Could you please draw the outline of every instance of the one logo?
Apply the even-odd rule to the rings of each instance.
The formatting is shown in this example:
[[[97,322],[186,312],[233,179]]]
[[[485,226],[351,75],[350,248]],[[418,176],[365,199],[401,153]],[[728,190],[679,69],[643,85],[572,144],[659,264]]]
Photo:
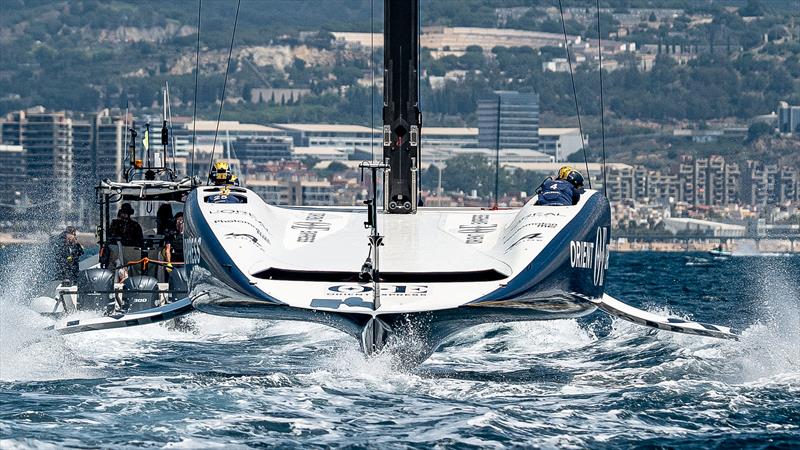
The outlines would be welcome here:
[[[369,286],[359,285],[334,285],[336,286],[331,286],[327,289],[332,292],[348,294],[356,294],[373,291],[373,288]]]
[[[608,227],[601,227],[597,229],[596,238],[594,242],[579,241],[570,241],[570,264],[572,268],[583,269],[591,269],[593,272],[593,281],[595,286],[603,286],[604,282],[604,276],[608,266],[609,253],[608,248]]]
[[[381,286],[380,290],[383,295],[407,295],[411,296],[426,295],[428,291],[428,286],[424,285],[392,285],[388,286]],[[364,285],[336,285],[328,287],[328,291],[331,292],[350,295],[359,294],[375,291],[372,286]]]

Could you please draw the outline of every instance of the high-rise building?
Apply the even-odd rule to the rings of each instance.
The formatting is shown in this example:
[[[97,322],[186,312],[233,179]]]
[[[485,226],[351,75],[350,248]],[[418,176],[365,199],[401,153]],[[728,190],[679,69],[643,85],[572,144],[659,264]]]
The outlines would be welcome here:
[[[4,183],[3,189],[0,189],[0,211],[4,211],[14,207],[23,203],[26,195],[26,178],[22,176],[25,172],[25,149],[20,145],[16,145],[0,144],[0,178]]]
[[[479,146],[486,148],[496,148],[498,137],[498,113],[499,115],[499,148],[504,149],[518,149],[539,150],[539,96],[535,93],[521,93],[513,91],[496,91],[494,96],[483,98],[478,103]]]
[[[679,170],[680,179],[682,184],[683,201],[695,206],[719,206],[738,203],[739,195],[740,171],[737,164],[727,162],[722,156],[712,156],[708,158],[694,158],[690,156],[684,156]]]
[[[664,204],[668,204],[672,201],[682,201],[685,197],[682,189],[683,187],[678,174],[663,173],[659,171],[648,171],[647,197],[652,201]]]
[[[93,124],[91,119],[81,118],[72,118],[72,138],[73,148],[72,171],[74,176],[73,195],[74,208],[80,218],[89,219],[93,216],[91,210],[94,205],[94,187],[96,179],[93,175],[94,158],[93,153]]]
[[[124,117],[112,114],[108,109],[101,111],[93,117],[92,147],[93,163],[93,180],[108,179],[114,181],[121,181],[123,177],[126,133]]]
[[[790,202],[796,202],[800,201],[800,171],[787,167],[781,167],[776,170],[775,187],[774,192],[775,202],[779,204]]]
[[[56,207],[39,210],[54,211],[64,217],[73,212],[73,149],[72,120],[63,112],[47,112],[42,109],[20,112],[17,116],[21,134],[21,145],[25,148],[26,166],[26,175],[28,179],[28,196],[32,204],[52,203]]]
[[[800,106],[791,106],[786,102],[780,101],[778,109],[778,127],[780,133],[789,134],[800,133]]]
[[[755,207],[763,207],[767,205],[774,196],[774,183],[777,167],[770,165],[755,161],[748,161],[748,169],[744,174],[742,188],[743,200],[748,204]]]
[[[716,206],[721,206],[731,204],[737,204],[739,199],[740,179],[740,171],[737,163],[727,162],[723,157],[714,155],[707,159],[706,167],[707,175],[706,173],[707,184],[705,193],[704,204]]]

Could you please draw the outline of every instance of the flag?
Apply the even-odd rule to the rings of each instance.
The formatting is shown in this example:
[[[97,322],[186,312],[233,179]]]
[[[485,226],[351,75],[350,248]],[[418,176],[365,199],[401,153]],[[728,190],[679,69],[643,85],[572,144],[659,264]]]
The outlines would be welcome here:
[[[145,150],[145,151],[149,150],[149,127],[147,127],[144,134],[143,139],[143,146]]]

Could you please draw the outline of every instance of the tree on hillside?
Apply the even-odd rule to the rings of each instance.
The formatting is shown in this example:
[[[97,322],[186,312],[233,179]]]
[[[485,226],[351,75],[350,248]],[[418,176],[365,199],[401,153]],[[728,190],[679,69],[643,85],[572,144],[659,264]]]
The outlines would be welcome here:
[[[774,128],[770,125],[764,122],[756,122],[751,125],[748,129],[747,138],[747,142],[753,142],[764,136],[771,136],[774,132]]]
[[[474,189],[478,191],[478,195],[483,196],[488,194],[493,187],[493,176],[494,172],[486,156],[475,154],[468,154],[466,155],[457,155],[447,161],[447,167],[442,171],[443,187],[448,191],[461,191],[468,192]]]

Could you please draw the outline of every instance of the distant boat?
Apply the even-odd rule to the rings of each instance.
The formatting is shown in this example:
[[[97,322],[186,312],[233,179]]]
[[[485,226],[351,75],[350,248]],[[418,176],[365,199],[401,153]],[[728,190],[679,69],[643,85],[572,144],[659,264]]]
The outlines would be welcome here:
[[[706,258],[701,257],[687,256],[685,263],[686,266],[705,267],[713,265],[712,261]]]
[[[715,260],[726,260],[730,258],[734,254],[729,250],[725,249],[721,243],[719,246],[713,249],[708,252]]]

